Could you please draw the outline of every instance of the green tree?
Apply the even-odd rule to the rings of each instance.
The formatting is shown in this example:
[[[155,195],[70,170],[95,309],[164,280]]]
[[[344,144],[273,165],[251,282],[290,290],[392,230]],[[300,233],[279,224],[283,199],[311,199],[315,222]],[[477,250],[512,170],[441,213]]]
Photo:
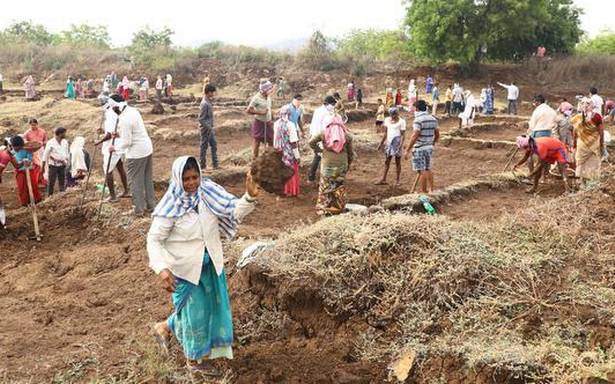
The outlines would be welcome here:
[[[166,27],[159,31],[156,31],[147,26],[134,33],[131,45],[128,48],[132,56],[131,62],[139,66],[145,66],[159,70],[171,68],[176,58],[176,52],[171,48],[172,42],[171,38],[174,33],[170,28]]]
[[[0,33],[0,40],[4,43],[34,44],[41,46],[46,46],[51,44],[54,38],[54,35],[47,31],[44,26],[38,24],[34,24],[30,21],[21,21],[19,22],[15,22],[9,26]]]
[[[159,31],[154,30],[148,26],[146,26],[134,34],[132,41],[131,48],[140,50],[143,49],[150,49],[169,48],[172,44],[172,40],[171,38],[174,33],[170,28],[166,27]]]
[[[331,41],[320,31],[315,31],[311,37],[306,47],[299,52],[299,58],[301,62],[311,69],[320,70],[327,70],[332,69],[335,65],[335,54],[333,50]]]
[[[85,24],[79,25],[71,25],[71,29],[59,33],[57,42],[77,47],[109,48],[111,44],[111,39],[106,26],[92,26]]]
[[[416,53],[421,56],[439,62],[450,60],[457,60],[463,64],[476,63],[485,58],[499,60],[517,59],[531,55],[538,45],[544,45],[550,52],[561,53],[570,53],[579,41],[581,34],[579,15],[581,11],[572,5],[572,0],[422,0],[409,2],[405,24],[409,27],[412,44]]]
[[[577,48],[578,52],[586,54],[596,54],[611,55],[615,55],[615,32],[606,31],[591,39],[588,39],[580,43]]]
[[[398,59],[409,58],[411,55],[410,44],[408,39],[402,30],[388,30],[382,31],[369,29],[367,30],[356,30],[351,32],[341,39],[337,41],[338,50],[345,56],[355,58],[361,58],[381,60]]]

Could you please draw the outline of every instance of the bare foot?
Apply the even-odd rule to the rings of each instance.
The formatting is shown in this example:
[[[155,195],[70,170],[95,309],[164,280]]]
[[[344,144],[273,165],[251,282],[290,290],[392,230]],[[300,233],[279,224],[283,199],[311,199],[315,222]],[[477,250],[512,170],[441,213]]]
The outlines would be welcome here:
[[[131,198],[132,196],[128,191],[123,191],[125,192],[118,197],[122,198]]]
[[[375,183],[373,184],[378,185],[387,185],[387,182],[385,180],[381,180]]]
[[[153,325],[152,328],[155,338],[159,345],[163,350],[164,352],[168,353],[171,333],[167,326],[166,322],[160,322]]]
[[[536,193],[537,189],[535,188],[529,188],[531,189],[527,189],[525,192],[528,194],[532,194]]]

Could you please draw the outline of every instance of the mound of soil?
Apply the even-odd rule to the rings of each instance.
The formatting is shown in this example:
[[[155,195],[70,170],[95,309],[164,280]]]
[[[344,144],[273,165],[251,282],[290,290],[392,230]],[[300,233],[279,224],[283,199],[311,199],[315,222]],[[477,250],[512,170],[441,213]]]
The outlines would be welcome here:
[[[265,149],[264,153],[251,163],[251,171],[254,181],[264,190],[270,193],[281,194],[283,193],[284,186],[293,174],[293,170],[287,167],[282,161],[282,154],[269,147]]]
[[[160,115],[165,113],[164,109],[161,103],[160,102],[156,102],[152,108],[150,112],[152,114],[156,114]]]

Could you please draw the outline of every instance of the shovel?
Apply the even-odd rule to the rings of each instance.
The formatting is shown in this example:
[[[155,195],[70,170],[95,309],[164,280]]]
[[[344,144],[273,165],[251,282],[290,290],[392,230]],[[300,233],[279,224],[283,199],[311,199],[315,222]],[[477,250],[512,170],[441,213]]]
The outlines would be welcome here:
[[[33,188],[30,176],[30,168],[25,169],[30,202],[30,206],[32,211],[33,219],[34,224],[35,238],[31,238],[41,242],[42,235],[41,237],[38,219],[36,209],[36,205],[34,199]]]
[[[6,213],[4,205],[1,202],[0,205],[0,226],[2,229],[6,229]]]

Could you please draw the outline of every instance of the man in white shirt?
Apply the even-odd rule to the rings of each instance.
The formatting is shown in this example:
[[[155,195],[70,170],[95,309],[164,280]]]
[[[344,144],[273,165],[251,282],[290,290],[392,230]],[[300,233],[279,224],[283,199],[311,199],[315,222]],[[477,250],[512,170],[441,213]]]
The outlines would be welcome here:
[[[543,137],[551,137],[553,132],[557,126],[557,112],[546,103],[544,96],[539,94],[533,97],[533,105],[535,108],[529,121],[528,135],[535,139]],[[534,169],[534,155],[528,160],[528,168],[531,174]]]
[[[453,101],[452,111],[454,115],[457,115],[463,111],[464,97],[464,90],[460,85],[456,83],[454,86],[452,91],[453,97],[452,101]]]
[[[125,152],[128,179],[131,190],[135,216],[143,216],[145,208],[151,211],[156,205],[152,175],[152,162],[153,146],[140,113],[136,108],[128,106],[122,97],[118,95],[112,95],[109,102],[112,108],[118,116],[118,136],[122,140],[116,150]],[[109,146],[109,152],[116,152],[115,146]]]
[[[104,119],[103,123],[104,135],[102,139],[95,143],[95,146],[102,144],[101,150],[103,155],[103,173],[106,174],[107,184],[110,195],[108,199],[109,202],[115,202],[118,200],[115,188],[113,172],[116,168],[119,173],[124,192],[120,197],[125,198],[130,197],[126,173],[124,167],[125,158],[123,152],[117,149],[121,146],[121,137],[116,137],[113,143],[116,151],[112,153],[109,150],[113,136],[116,132],[116,124],[118,120],[118,116],[109,103],[103,105],[104,115]]]
[[[591,87],[590,90],[590,97],[593,103],[594,107],[594,112],[597,113],[604,117],[603,110],[604,101],[602,97],[598,95],[598,91],[596,87]]]
[[[322,106],[319,107],[314,111],[309,129],[310,137],[313,137],[323,132],[327,125],[332,119],[335,113],[335,106],[337,102],[333,96],[327,96],[324,101]],[[313,183],[316,179],[316,173],[320,165],[321,158],[319,153],[314,152],[314,157],[312,161],[308,175],[308,181]]]
[[[498,82],[497,84],[507,89],[508,111],[509,114],[513,115],[517,115],[517,101],[519,97],[519,88],[513,82],[509,85]]]
[[[551,137],[553,130],[556,128],[557,112],[546,103],[544,96],[539,94],[533,97],[533,105],[535,108],[529,121],[529,126],[528,135],[534,138],[547,137]]]
[[[45,164],[48,164],[48,176],[47,193],[50,197],[54,192],[54,187],[57,179],[59,186],[60,192],[64,192],[66,188],[65,176],[66,174],[66,169],[69,159],[69,146],[67,140],[65,140],[66,128],[60,127],[55,130],[55,137],[47,142],[44,152],[42,169],[45,169]]]

